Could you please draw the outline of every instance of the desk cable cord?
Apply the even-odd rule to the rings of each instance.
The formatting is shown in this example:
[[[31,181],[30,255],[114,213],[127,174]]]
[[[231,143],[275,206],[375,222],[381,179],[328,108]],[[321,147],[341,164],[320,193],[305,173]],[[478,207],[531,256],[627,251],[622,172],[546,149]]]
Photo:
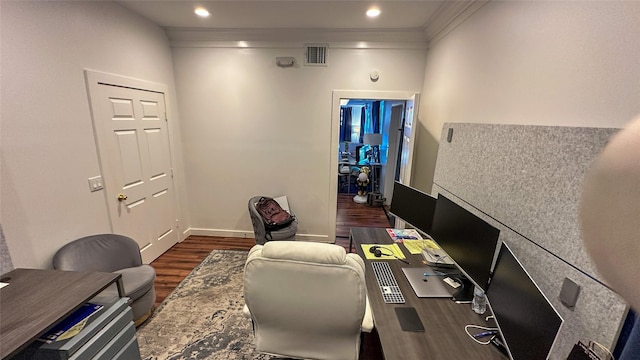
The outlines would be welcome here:
[[[436,261],[436,265],[440,263],[445,261],[445,260],[450,257],[448,255],[444,256],[439,256],[438,254],[434,254],[437,259]]]
[[[465,287],[464,283],[462,279],[462,274],[458,275],[457,275],[451,274],[453,275],[449,275],[449,278],[456,280],[457,282],[460,286],[457,290],[452,296],[452,297],[455,301],[456,296],[457,296],[462,293],[465,289]]]
[[[497,336],[499,332],[498,328],[492,328],[475,325],[465,325],[465,331],[469,337],[477,343],[482,345],[486,345],[490,344],[493,339]],[[484,330],[483,331],[475,334],[471,334],[469,330],[471,328],[480,330]],[[477,339],[483,338],[486,337],[490,337],[488,341],[481,341]]]
[[[424,275],[426,277],[431,276],[435,276],[450,277],[454,279],[459,280],[461,274],[457,272],[445,272],[437,270],[433,270],[433,273],[425,272]]]
[[[428,272],[425,272],[424,275],[425,277],[434,276],[440,276],[447,277],[451,275],[438,271],[434,271],[434,273],[432,274]]]

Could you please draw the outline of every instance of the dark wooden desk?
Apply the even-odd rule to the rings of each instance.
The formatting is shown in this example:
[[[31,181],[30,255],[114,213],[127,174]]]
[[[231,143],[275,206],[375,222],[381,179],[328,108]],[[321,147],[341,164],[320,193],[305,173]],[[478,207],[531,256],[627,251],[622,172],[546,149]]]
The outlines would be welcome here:
[[[123,292],[120,274],[99,272],[76,272],[53,270],[29,269],[16,269],[1,276],[1,281],[10,284],[0,290],[0,358],[5,359],[15,354],[83,304],[115,282],[122,298]]]
[[[383,350],[385,360],[401,359],[405,360],[414,359],[489,359],[504,360],[508,358],[491,345],[481,345],[475,342],[465,333],[464,326],[468,324],[488,326],[484,319],[486,315],[478,315],[471,310],[470,304],[458,304],[447,298],[417,298],[401,269],[408,266],[423,267],[421,255],[411,255],[404,246],[400,246],[411,266],[396,260],[390,260],[389,262],[397,282],[406,300],[406,304],[385,304],[369,261],[364,257],[361,244],[392,244],[391,239],[384,228],[351,228],[350,239],[355,245],[357,253],[365,259],[366,269],[365,273],[368,295],[374,317],[375,324]],[[408,332],[402,331],[394,310],[395,307],[415,307],[426,332]]]

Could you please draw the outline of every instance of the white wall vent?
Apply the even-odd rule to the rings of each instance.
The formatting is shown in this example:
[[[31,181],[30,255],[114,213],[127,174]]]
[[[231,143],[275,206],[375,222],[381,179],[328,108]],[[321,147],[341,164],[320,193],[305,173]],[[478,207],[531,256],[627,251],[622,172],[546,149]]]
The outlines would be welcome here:
[[[312,45],[305,45],[305,65],[320,66],[327,66],[327,45],[321,45],[316,44]]]

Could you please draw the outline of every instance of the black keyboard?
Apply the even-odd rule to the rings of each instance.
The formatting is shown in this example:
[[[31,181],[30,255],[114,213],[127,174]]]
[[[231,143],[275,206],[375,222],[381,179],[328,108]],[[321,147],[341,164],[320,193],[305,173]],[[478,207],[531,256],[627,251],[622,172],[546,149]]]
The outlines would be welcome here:
[[[371,264],[373,271],[382,294],[383,299],[385,303],[405,303],[405,299],[399,287],[388,263],[384,261],[372,261]]]

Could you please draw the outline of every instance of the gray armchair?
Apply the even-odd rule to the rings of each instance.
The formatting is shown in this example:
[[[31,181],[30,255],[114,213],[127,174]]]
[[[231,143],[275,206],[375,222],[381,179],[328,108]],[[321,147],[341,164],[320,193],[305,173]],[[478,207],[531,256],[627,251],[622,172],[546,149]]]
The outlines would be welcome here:
[[[88,271],[113,272],[122,274],[122,281],[126,297],[130,298],[129,303],[132,310],[134,320],[137,326],[148,318],[152,311],[156,296],[154,287],[155,271],[153,267],[142,263],[139,247],[135,240],[122,235],[112,234],[102,234],[84,237],[71,242],[59,249],[54,256],[52,261],[54,269],[72,271]],[[100,298],[117,298],[117,290],[112,286],[100,294]]]
[[[294,240],[297,229],[297,219],[292,222],[289,226],[278,230],[267,232],[265,227],[265,223],[256,208],[256,204],[262,196],[255,196],[250,199],[248,203],[249,214],[250,216],[254,231],[254,236],[257,244],[264,244],[268,241],[277,240]]]

